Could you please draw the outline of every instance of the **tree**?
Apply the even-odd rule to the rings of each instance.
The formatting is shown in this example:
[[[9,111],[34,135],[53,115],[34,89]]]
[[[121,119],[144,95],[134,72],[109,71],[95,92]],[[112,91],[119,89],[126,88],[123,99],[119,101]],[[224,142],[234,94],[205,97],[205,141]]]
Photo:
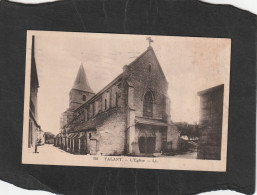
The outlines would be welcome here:
[[[50,139],[53,139],[55,135],[53,133],[49,132],[45,132],[45,139],[46,141]]]
[[[186,122],[178,122],[174,124],[177,126],[177,127],[180,133],[180,136],[187,136],[189,140],[193,138],[199,137],[199,125],[197,123],[191,124],[190,124]]]

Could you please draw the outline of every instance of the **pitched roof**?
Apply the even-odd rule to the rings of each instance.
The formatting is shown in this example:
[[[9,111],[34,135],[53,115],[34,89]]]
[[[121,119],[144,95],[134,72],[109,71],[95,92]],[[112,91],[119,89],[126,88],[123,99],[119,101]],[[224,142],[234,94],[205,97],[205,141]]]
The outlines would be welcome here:
[[[93,93],[94,93],[92,89],[90,88],[89,83],[87,79],[86,74],[84,70],[83,65],[81,64],[76,77],[74,84],[72,88],[73,89],[75,89],[88,92]]]
[[[35,57],[35,37],[33,34],[32,38],[32,42],[31,55],[31,83],[37,87],[38,89],[39,85],[38,76],[37,71]]]

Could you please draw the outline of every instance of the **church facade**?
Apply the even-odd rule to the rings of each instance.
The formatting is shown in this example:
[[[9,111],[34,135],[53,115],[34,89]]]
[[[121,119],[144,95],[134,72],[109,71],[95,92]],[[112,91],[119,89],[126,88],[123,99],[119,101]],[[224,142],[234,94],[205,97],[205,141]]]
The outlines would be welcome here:
[[[152,47],[150,45],[146,51],[129,64],[124,66],[121,74],[97,93],[90,88],[83,66],[80,67],[73,87],[70,92],[69,107],[61,116],[61,130],[55,139],[55,145],[62,148],[67,151],[72,153],[98,155],[138,155],[143,156],[152,155],[155,153],[169,153],[177,150],[179,134],[175,125],[171,120],[170,109],[170,100],[167,93],[168,89],[168,83]]]

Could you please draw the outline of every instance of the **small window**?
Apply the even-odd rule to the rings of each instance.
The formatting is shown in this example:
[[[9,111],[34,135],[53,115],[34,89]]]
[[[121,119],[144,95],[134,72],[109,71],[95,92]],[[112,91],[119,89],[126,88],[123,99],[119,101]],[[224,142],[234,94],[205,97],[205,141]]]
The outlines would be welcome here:
[[[103,110],[102,107],[102,98],[100,98],[98,104],[98,112],[101,112]]]
[[[88,119],[92,118],[93,109],[92,104],[89,104],[87,117]]]
[[[87,110],[87,120],[91,118],[90,115],[90,106]]]
[[[89,133],[89,139],[91,139],[92,135],[93,134]]]
[[[90,107],[90,118],[94,117],[93,116],[93,104],[91,102]]]
[[[107,99],[105,99],[105,111],[107,108]]]
[[[149,64],[148,69],[149,72],[151,72],[151,64]]]
[[[83,101],[86,101],[86,97],[87,96],[83,95]]]
[[[93,101],[92,106],[92,118],[95,114],[95,106]]]
[[[88,111],[86,109],[84,112],[84,121],[87,121],[87,115]]]
[[[94,115],[98,114],[99,110],[98,109],[98,101],[97,99],[94,103]]]
[[[116,91],[116,94],[115,105],[118,106],[118,97],[119,99],[118,94]]]

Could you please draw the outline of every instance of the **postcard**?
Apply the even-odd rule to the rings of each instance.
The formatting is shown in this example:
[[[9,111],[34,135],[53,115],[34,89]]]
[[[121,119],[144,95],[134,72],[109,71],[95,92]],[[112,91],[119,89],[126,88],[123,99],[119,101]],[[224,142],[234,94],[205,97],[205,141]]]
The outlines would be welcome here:
[[[23,133],[22,164],[29,164],[104,167],[179,170],[209,171],[226,172],[227,150],[230,70],[231,39],[225,38],[190,37],[123,34],[91,33],[42,31],[29,31],[27,33],[25,86],[24,97],[24,120]]]

